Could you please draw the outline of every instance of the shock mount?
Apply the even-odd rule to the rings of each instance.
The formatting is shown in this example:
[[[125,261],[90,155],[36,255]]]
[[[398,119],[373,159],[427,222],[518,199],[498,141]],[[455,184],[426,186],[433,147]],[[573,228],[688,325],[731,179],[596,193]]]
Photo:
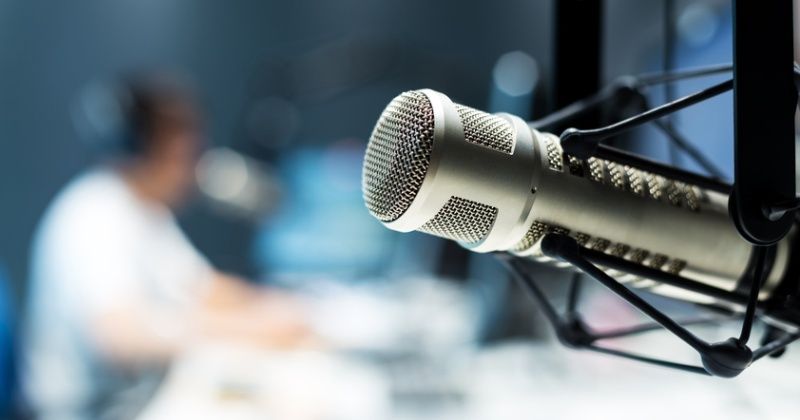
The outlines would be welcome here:
[[[564,314],[560,314],[528,268],[530,261],[505,253],[495,254],[541,308],[560,342],[570,348],[583,349],[699,374],[728,378],[737,376],[754,362],[766,356],[779,357],[789,344],[800,338],[800,264],[790,264],[784,283],[769,299],[759,300],[759,294],[773,261],[776,243],[785,237],[797,220],[796,215],[800,202],[795,193],[795,155],[794,116],[800,84],[800,68],[793,62],[792,2],[758,3],[746,0],[733,0],[734,36],[733,63],[686,70],[624,77],[593,95],[573,103],[529,125],[538,130],[563,126],[605,106],[635,106],[639,114],[606,126],[589,129],[567,128],[559,138],[564,153],[581,159],[598,158],[636,167],[664,177],[729,195],[729,213],[740,235],[754,246],[747,268],[735,291],[724,290],[581,246],[570,236],[551,232],[543,237],[540,248],[545,256],[569,263],[577,269],[569,286]],[[670,124],[663,117],[731,90],[734,98],[734,181],[732,185],[725,182],[721,171]],[[676,321],[599,267],[620,271],[706,295],[726,305],[698,304],[716,315]],[[586,277],[592,278],[650,318],[652,322],[610,331],[598,331],[587,324],[579,310],[580,293]],[[704,176],[601,143],[646,123],[652,123],[670,142],[707,172]],[[600,341],[636,335],[664,328],[698,353],[701,363],[693,366],[603,346]],[[732,78],[695,93],[653,108],[649,107],[644,91],[649,87],[688,79],[733,72]],[[719,342],[707,342],[686,328],[690,325],[714,323],[741,318],[740,335]],[[755,320],[768,320],[760,345],[753,349],[749,344]],[[744,313],[728,310],[732,305],[744,309]]]

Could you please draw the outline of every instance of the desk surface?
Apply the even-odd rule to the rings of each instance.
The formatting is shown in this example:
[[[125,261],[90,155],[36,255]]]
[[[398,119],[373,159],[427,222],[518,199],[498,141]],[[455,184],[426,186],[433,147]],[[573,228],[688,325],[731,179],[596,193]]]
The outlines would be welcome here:
[[[455,355],[448,361],[395,360],[388,362],[324,352],[269,352],[217,345],[199,348],[176,361],[161,390],[140,420],[155,420],[184,418],[241,420],[260,419],[320,420],[325,419],[371,420],[392,419],[533,419],[578,418],[641,419],[644,412],[648,419],[702,418],[711,419],[786,419],[787,413],[795,413],[798,407],[796,377],[800,369],[800,357],[789,354],[784,361],[764,360],[735,380],[716,379],[651,367],[598,355],[556,348],[551,344],[510,343],[497,347]]]
[[[567,350],[553,341],[513,341],[487,347],[476,347],[469,331],[475,311],[461,293],[443,287],[439,281],[419,284],[419,292],[357,293],[347,292],[318,305],[321,328],[351,347],[346,351],[273,352],[220,344],[200,346],[176,359],[162,387],[140,420],[209,419],[243,420],[258,419],[305,420],[485,420],[576,419],[583,418],[625,420],[696,419],[777,419],[797,418],[800,365],[800,348],[791,348],[783,358],[762,360],[734,380],[719,379],[654,367],[598,354]],[[635,346],[619,343],[622,347],[695,364],[697,356],[670,335],[657,332],[638,337]],[[734,334],[737,324],[723,328],[699,327],[697,332],[709,340]],[[607,316],[615,308],[605,301],[599,305]]]

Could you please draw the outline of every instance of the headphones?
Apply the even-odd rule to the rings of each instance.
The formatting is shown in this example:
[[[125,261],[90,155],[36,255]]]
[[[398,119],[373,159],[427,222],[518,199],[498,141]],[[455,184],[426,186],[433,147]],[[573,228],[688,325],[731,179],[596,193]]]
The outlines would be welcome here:
[[[145,119],[141,102],[141,98],[138,99],[136,89],[131,85],[123,84],[113,87],[118,115],[115,131],[111,132],[108,140],[110,149],[109,151],[120,156],[131,157],[140,154],[144,148],[143,130],[142,125]]]
[[[181,94],[180,87],[130,80],[125,82],[90,84],[79,93],[75,118],[80,137],[89,145],[91,150],[100,156],[118,158],[129,158],[141,155],[147,147],[147,140],[154,121],[154,114],[158,101],[172,93]]]

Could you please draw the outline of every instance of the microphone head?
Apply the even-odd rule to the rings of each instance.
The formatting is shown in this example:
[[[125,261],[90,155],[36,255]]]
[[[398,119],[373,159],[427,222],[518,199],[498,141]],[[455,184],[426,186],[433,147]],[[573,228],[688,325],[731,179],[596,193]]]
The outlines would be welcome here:
[[[434,115],[432,106],[428,98],[418,90],[403,93],[392,100],[382,113],[373,131],[369,141],[364,162],[362,184],[364,200],[370,213],[382,222],[391,222],[397,219],[408,209],[421,187],[429,166],[434,137]]]
[[[479,251],[500,249],[489,245],[481,246],[497,230],[508,242],[509,230],[520,230],[516,236],[524,236],[524,228],[517,227],[530,194],[534,166],[531,130],[517,117],[493,115],[454,103],[443,94],[429,90],[406,91],[393,99],[381,114],[368,143],[363,170],[362,186],[365,203],[371,214],[390,228],[401,231],[417,230],[459,241],[464,245]],[[519,147],[520,139],[528,140],[525,147]]]

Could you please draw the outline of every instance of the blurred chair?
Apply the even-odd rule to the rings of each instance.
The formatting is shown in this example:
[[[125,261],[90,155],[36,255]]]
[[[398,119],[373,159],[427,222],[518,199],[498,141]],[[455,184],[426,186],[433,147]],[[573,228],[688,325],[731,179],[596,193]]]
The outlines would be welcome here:
[[[15,335],[16,327],[13,303],[13,297],[9,280],[5,272],[0,264],[0,418],[6,419],[12,416],[16,394],[16,388],[15,349]]]

